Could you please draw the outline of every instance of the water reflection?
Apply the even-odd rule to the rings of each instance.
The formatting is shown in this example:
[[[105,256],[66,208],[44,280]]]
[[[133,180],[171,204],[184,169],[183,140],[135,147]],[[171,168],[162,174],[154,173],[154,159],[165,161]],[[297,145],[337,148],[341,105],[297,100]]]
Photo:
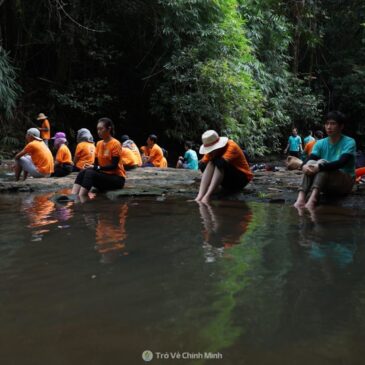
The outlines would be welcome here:
[[[323,206],[309,211],[303,210],[298,210],[299,216],[298,244],[306,249],[310,258],[318,262],[325,262],[333,264],[340,268],[344,268],[353,262],[355,253],[357,249],[356,236],[349,233],[345,228],[348,225],[356,224],[357,218],[354,211],[345,208],[329,207]]]
[[[95,231],[95,250],[101,255],[100,262],[103,263],[110,263],[116,260],[120,255],[127,256],[125,241],[127,237],[126,226],[126,222],[128,215],[129,208],[127,202],[117,207],[116,212],[114,207],[112,215],[109,209],[107,210],[102,209],[98,212],[93,211],[89,212],[84,208],[83,215],[87,227]]]
[[[73,216],[72,203],[62,204],[55,203],[53,200],[54,193],[47,193],[49,194],[36,195],[32,195],[23,200],[22,209],[28,219],[28,223],[27,227],[31,229],[32,237],[32,242],[42,241],[45,234],[49,233],[52,225],[59,224],[57,228],[65,228],[70,227],[65,223]]]
[[[216,258],[222,256],[225,248],[230,248],[239,243],[240,243],[244,234],[247,230],[252,220],[252,211],[247,205],[243,204],[240,205],[239,209],[233,209],[229,207],[213,206],[209,204],[199,203],[199,210],[203,226],[203,245],[205,253],[205,258],[206,262],[214,262]]]

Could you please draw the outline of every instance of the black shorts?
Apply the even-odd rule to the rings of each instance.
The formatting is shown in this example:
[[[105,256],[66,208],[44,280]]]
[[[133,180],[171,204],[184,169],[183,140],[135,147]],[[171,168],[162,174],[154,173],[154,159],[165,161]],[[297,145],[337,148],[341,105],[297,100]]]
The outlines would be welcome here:
[[[289,151],[289,156],[293,156],[299,158],[300,158],[300,152],[298,151]]]
[[[74,183],[80,185],[89,191],[93,186],[94,187],[101,191],[114,190],[123,188],[125,182],[125,178],[121,176],[109,174],[89,168],[90,169],[85,169],[79,172]]]
[[[63,177],[69,175],[72,171],[73,173],[73,165],[69,164],[62,164],[64,165],[59,165],[55,166],[54,171],[54,173],[50,176],[55,177]]]
[[[227,162],[223,165],[224,175],[223,182],[222,180],[221,186],[225,189],[233,191],[235,191],[243,189],[249,182],[248,178],[247,178],[246,174],[236,168],[232,165]]]

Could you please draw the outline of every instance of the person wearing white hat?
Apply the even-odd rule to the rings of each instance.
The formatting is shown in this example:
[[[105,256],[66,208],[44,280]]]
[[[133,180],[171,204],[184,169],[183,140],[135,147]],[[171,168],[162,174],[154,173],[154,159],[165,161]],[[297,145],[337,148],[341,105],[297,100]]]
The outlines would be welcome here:
[[[198,194],[195,201],[199,202],[208,203],[212,195],[220,185],[226,190],[235,191],[242,189],[252,180],[253,176],[248,163],[241,148],[232,140],[230,140],[226,137],[220,137],[216,131],[209,130],[203,133],[202,138],[203,143],[200,148],[199,152],[204,155],[201,161],[201,167],[203,167],[203,174]]]
[[[42,121],[42,125],[38,129],[40,132],[40,136],[43,140],[46,145],[48,146],[49,138],[50,140],[51,132],[50,123],[47,116],[43,113],[40,113],[37,118],[38,121]]]
[[[23,180],[25,180],[29,174],[33,177],[38,178],[45,177],[49,177],[53,170],[54,163],[52,153],[40,137],[40,131],[36,128],[31,128],[27,130],[26,137],[27,144],[24,149],[15,156],[15,175],[16,181],[18,181],[22,171],[24,171]]]

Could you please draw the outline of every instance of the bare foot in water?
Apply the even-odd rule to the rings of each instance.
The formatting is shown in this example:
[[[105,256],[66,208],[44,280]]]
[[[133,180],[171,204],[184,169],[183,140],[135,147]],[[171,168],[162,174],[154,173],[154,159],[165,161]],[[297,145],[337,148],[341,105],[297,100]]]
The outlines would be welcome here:
[[[207,198],[203,197],[200,201],[201,203],[209,205],[209,198]]]
[[[305,208],[309,210],[311,210],[315,209],[316,205],[317,202],[315,200],[311,199],[305,204]]]
[[[306,207],[305,206],[305,200],[297,200],[294,204],[293,206],[298,209]]]

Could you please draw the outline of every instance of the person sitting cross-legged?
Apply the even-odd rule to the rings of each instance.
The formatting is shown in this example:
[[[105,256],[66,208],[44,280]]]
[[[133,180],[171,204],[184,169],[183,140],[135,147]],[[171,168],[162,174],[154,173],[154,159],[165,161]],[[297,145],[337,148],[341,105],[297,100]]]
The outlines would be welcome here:
[[[148,146],[143,146],[143,167],[155,167],[166,168],[167,166],[167,162],[162,149],[157,143],[157,136],[153,134],[149,135],[146,142]]]
[[[74,160],[74,171],[79,171],[83,170],[86,166],[93,165],[95,158],[95,148],[93,136],[89,130],[85,128],[80,128],[77,133],[77,146],[75,151]]]
[[[63,132],[57,132],[53,138],[54,142],[54,149],[56,152],[55,160],[53,177],[63,177],[69,175],[73,170],[73,165],[72,156],[67,144],[66,134]]]
[[[198,170],[198,158],[196,152],[192,149],[193,143],[189,141],[186,141],[184,145],[185,151],[185,152],[184,156],[180,156],[177,162],[176,167],[177,168],[189,169],[194,170]]]
[[[212,195],[220,185],[224,188],[231,191],[236,191],[242,189],[252,180],[253,176],[247,161],[241,148],[232,140],[230,140],[226,137],[220,137],[216,131],[212,130],[207,130],[202,136],[203,145],[199,149],[200,154],[205,154],[200,164],[203,170],[204,170],[198,194],[195,201],[199,202],[208,203]]]
[[[113,137],[114,131],[114,125],[111,119],[103,117],[99,119],[97,125],[97,131],[101,140],[97,142],[95,156],[95,160],[93,165],[86,165],[84,169],[80,172],[78,174],[72,189],[72,194],[80,196],[80,198],[87,197],[92,187],[96,188],[101,191],[106,191],[111,190],[122,189],[125,183],[125,170],[122,161],[122,147],[119,141]]]
[[[351,192],[353,186],[355,181],[355,162],[356,144],[354,139],[342,134],[345,122],[345,117],[341,112],[333,111],[326,116],[325,123],[325,130],[328,137],[320,140],[316,142],[311,153],[301,167],[304,174],[298,197],[294,205],[297,208],[305,207],[312,210],[318,202],[320,193],[322,192],[330,194],[343,195]],[[308,192],[310,196],[306,202]]]

